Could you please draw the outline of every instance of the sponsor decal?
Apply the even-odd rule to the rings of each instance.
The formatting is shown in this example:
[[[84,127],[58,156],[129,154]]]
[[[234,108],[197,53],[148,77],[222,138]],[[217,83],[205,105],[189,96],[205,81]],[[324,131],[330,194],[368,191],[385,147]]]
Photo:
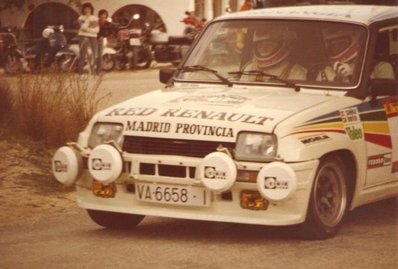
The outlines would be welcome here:
[[[249,100],[247,97],[240,96],[236,95],[224,94],[220,94],[222,95],[194,95],[186,97],[172,101],[173,102],[180,102],[178,101],[187,102],[203,102],[211,104],[224,105],[230,105],[241,104]]]
[[[357,107],[353,107],[351,108],[350,108],[343,110],[340,111],[340,116],[344,124],[345,123],[356,123],[360,122],[360,119]]]
[[[234,133],[232,128],[226,127],[213,126],[205,125],[194,124],[180,123],[176,123],[176,125],[171,125],[170,123],[160,122],[153,122],[131,121],[127,121],[125,129],[126,131],[145,132],[167,133],[172,132],[177,134],[198,135],[208,136],[227,137],[234,137]]]
[[[287,189],[289,188],[289,184],[288,181],[281,181],[276,178],[276,177],[265,177],[264,182],[264,188],[267,189]]]
[[[211,111],[203,110],[179,109],[169,109],[159,116],[164,117],[183,118],[198,119],[217,120],[221,121],[236,122],[246,123],[250,124],[263,125],[266,123],[265,122],[274,120],[273,118],[261,116],[245,114],[238,113],[220,112]]]
[[[320,134],[322,135],[311,136],[303,137],[299,138],[300,142],[306,145],[314,143],[319,142],[330,139],[330,137],[329,136],[325,134]]]
[[[208,136],[227,137],[234,137],[232,128],[220,127],[203,125],[191,124],[185,124],[177,123],[175,133],[189,134],[192,135],[204,135]]]
[[[92,161],[92,169],[95,170],[111,170],[112,168],[112,166],[110,162],[105,162],[101,159],[99,158],[93,158]]]
[[[355,126],[350,126],[345,128],[347,134],[351,140],[355,140],[362,139],[363,137],[362,128],[359,127],[354,125]]]
[[[216,169],[218,168],[211,166],[205,166],[204,169],[204,177],[208,179],[218,179],[225,180],[226,178],[226,174],[228,174],[224,171],[220,171]]]
[[[274,118],[263,116],[247,114],[226,112],[222,112],[203,110],[181,109],[166,109],[168,110],[159,113],[159,117],[170,118],[177,118],[198,119],[211,120],[232,122],[236,122],[259,125],[264,125],[269,121],[273,121]],[[159,110],[155,108],[115,108],[108,113],[104,116],[131,116],[138,117],[154,115]]]
[[[116,108],[114,109],[105,115],[106,116],[147,116],[151,115],[157,111],[157,109],[153,108]]]
[[[368,169],[372,169],[390,165],[392,160],[392,154],[390,153],[386,154],[382,154],[368,157],[367,166]]]
[[[63,172],[67,172],[68,171],[68,167],[67,164],[62,163],[62,161],[58,160],[54,160],[54,166],[55,172],[59,173]]]
[[[390,134],[390,138],[392,150],[393,150],[392,155],[392,169],[391,173],[395,173],[398,172],[398,97],[394,97],[396,98],[389,98],[384,101],[384,109],[386,114],[388,126]]]
[[[125,129],[127,131],[147,132],[166,133],[170,132],[171,127],[171,123],[159,122],[153,122],[133,121],[127,121]]]
[[[396,116],[398,116],[398,99],[388,99],[384,101],[384,107],[386,114],[388,118]]]

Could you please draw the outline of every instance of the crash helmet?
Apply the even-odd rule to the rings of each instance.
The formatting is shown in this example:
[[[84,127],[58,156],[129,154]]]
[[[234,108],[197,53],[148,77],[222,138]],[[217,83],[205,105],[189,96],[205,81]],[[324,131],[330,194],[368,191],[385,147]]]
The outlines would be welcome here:
[[[276,26],[271,28],[257,30],[254,34],[253,39],[254,54],[254,58],[259,68],[265,68],[272,67],[280,63],[287,58],[290,54],[292,48],[292,44],[295,39],[295,33],[291,31],[286,27],[280,27]]]
[[[325,46],[329,59],[333,62],[348,62],[356,57],[358,53],[360,46],[360,37],[361,33],[358,31],[347,29],[343,29],[335,27],[331,27],[323,29],[322,33]]]
[[[43,39],[44,38],[49,38],[49,36],[55,32],[53,28],[49,27],[45,28],[42,32]]]

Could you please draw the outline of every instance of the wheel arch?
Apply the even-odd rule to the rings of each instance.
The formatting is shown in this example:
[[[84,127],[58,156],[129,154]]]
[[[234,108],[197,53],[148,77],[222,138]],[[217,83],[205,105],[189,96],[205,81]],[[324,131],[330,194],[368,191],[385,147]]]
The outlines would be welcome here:
[[[344,171],[345,171],[347,177],[348,195],[348,208],[351,208],[351,206],[357,185],[358,169],[358,165],[355,157],[353,153],[349,150],[345,149],[340,149],[342,150],[338,150],[331,152],[329,152],[325,154],[320,157],[320,161],[330,157],[336,157],[340,159],[344,167]]]

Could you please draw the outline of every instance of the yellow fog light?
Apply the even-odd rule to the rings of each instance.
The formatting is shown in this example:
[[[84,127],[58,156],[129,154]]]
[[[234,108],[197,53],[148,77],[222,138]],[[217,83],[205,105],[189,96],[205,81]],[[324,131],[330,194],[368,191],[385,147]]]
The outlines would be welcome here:
[[[111,198],[115,197],[116,191],[116,185],[115,183],[111,183],[106,185],[94,180],[92,184],[92,191],[95,196],[106,198]]]
[[[258,210],[266,210],[268,206],[268,201],[263,198],[259,192],[255,191],[252,191],[247,190],[240,192],[240,203],[241,207],[245,209]]]

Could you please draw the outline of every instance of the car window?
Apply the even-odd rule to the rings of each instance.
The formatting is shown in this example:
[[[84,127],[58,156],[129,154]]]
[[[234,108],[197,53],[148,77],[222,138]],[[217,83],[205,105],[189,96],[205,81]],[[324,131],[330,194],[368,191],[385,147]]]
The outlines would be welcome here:
[[[380,29],[377,36],[371,76],[372,79],[391,79],[396,80],[398,75],[397,67],[398,63],[398,24],[393,26],[385,27]]]
[[[362,67],[363,55],[367,41],[367,32],[365,28],[359,25],[313,21],[261,20],[235,20],[211,23],[186,60],[183,66],[201,66],[212,70],[236,83],[280,84],[280,79],[291,81],[297,84],[316,86],[344,87],[357,85]],[[195,72],[180,72],[176,79],[202,81],[220,81],[212,72],[200,71]]]

